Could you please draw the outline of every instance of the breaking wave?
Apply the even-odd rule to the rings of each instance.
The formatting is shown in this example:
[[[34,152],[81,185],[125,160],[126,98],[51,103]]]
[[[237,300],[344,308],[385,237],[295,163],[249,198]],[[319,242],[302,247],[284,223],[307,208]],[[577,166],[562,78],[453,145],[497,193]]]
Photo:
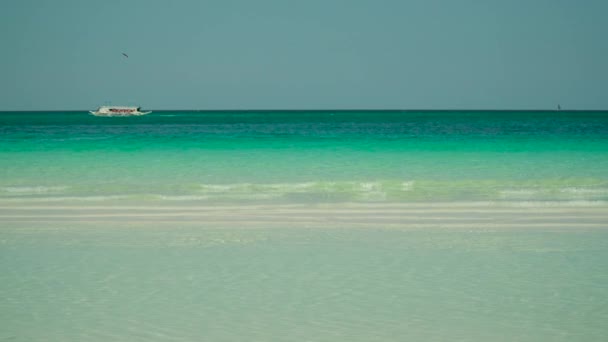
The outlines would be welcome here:
[[[608,201],[608,185],[601,181],[578,180],[514,181],[480,180],[461,181],[397,180],[379,180],[377,181],[321,181],[276,183],[186,184],[125,184],[74,186],[8,186],[0,187],[0,201],[31,201],[50,202],[73,201],[166,201],[177,202],[181,201],[220,202],[253,202],[310,203],[333,202],[415,202],[502,201],[508,202],[545,201]]]

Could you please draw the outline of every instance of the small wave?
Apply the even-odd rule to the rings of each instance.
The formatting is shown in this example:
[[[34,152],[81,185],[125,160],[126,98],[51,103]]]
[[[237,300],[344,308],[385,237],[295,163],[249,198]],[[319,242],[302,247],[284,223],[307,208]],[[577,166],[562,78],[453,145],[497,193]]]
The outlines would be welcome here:
[[[563,188],[559,190],[560,192],[565,193],[573,194],[588,195],[608,195],[608,188],[589,188],[573,187],[569,187],[567,188]]]
[[[213,193],[248,192],[306,192],[319,187],[319,183],[311,182],[307,182],[303,183],[287,183],[265,184],[246,183],[228,184],[201,184],[199,189],[203,192]]]
[[[176,195],[172,196],[168,195],[155,195],[153,196],[160,200],[171,201],[192,201],[203,200],[207,200],[211,197],[207,196],[187,195]]]
[[[515,189],[513,190],[505,190],[499,191],[499,196],[504,199],[521,199],[530,198],[538,195],[539,191],[538,190],[530,189]]]
[[[606,206],[608,205],[608,201],[598,200],[567,200],[563,201],[514,201],[506,203],[502,202],[487,202],[490,203],[500,203],[501,205],[505,205],[515,207],[528,207],[532,208],[539,207],[591,207]]]
[[[35,194],[44,194],[59,193],[63,192],[69,188],[68,186],[24,186],[20,187],[12,186],[7,187],[2,187],[3,192],[6,192],[12,194],[20,194],[24,195]]]
[[[409,191],[413,189],[414,181],[396,182],[384,182],[378,181],[374,182],[338,181],[322,181],[320,182],[284,183],[248,183],[226,184],[200,184],[200,191],[205,193],[254,192],[275,192],[288,193],[311,192],[375,192],[387,190],[400,191]]]
[[[413,190],[414,185],[414,181],[406,181],[401,183],[401,190],[404,191],[409,191]]]
[[[46,197],[38,197],[16,198],[0,198],[0,202],[38,202],[63,202],[86,201],[105,201],[126,199],[130,197],[126,195],[115,195],[111,196],[68,196]]]
[[[293,200],[326,200],[333,201],[337,200],[372,201],[384,201],[401,197],[406,193],[414,190],[414,181],[319,181],[315,182],[283,183],[247,183],[225,184],[199,184],[199,191],[203,194],[222,199],[262,200],[283,198]]]
[[[362,191],[371,192],[376,192],[381,188],[381,184],[377,182],[364,182],[359,184],[360,188]]]

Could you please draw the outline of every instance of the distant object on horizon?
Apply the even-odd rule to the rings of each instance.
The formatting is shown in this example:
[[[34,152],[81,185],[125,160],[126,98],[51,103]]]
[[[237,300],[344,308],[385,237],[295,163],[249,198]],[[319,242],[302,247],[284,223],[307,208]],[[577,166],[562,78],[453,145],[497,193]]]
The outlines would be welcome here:
[[[140,116],[145,115],[151,113],[151,111],[145,112],[140,111],[141,107],[121,106],[101,106],[95,111],[90,111],[91,114],[97,116],[111,117],[116,116],[120,117],[131,116]]]
[[[129,56],[125,53],[124,52],[121,54],[127,58],[129,58]]]
[[[558,104],[557,109],[558,111],[561,110],[561,105]]]

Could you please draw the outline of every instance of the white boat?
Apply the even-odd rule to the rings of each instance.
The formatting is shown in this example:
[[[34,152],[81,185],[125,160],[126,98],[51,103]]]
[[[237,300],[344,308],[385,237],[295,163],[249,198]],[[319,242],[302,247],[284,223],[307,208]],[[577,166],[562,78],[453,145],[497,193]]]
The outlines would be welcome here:
[[[145,115],[151,113],[151,111],[145,112],[140,111],[141,107],[121,106],[101,106],[95,111],[90,111],[91,114],[97,116],[138,116]]]

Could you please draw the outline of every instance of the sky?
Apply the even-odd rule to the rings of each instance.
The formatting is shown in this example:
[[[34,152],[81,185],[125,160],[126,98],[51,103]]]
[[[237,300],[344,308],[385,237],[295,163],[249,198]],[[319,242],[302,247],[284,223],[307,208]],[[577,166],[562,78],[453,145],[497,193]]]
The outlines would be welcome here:
[[[105,104],[141,106],[148,109],[520,109],[555,109],[559,103],[565,109],[608,109],[608,1],[604,0],[305,0],[173,0],[1,0],[0,5],[0,110],[89,110]]]

